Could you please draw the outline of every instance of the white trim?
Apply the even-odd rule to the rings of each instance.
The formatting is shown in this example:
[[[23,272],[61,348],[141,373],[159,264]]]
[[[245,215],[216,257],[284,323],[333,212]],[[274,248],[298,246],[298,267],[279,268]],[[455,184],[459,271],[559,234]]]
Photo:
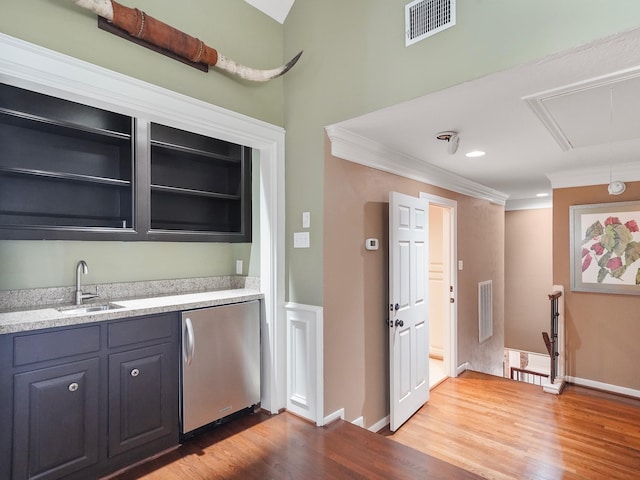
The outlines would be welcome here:
[[[510,199],[506,201],[505,207],[505,211],[533,210],[534,209],[547,209],[552,208],[553,204],[553,198],[550,196],[542,198],[518,199]]]
[[[556,141],[562,150],[566,152],[575,148],[567,137],[562,129],[558,124],[553,114],[548,110],[547,105],[549,100],[561,97],[572,95],[578,92],[593,89],[604,86],[616,84],[634,79],[640,76],[640,67],[636,67],[630,68],[574,83],[523,97],[522,100],[526,103]]]
[[[394,150],[380,143],[349,131],[336,125],[331,125],[324,128],[331,142],[331,154],[336,157],[383,171],[395,174],[476,198],[484,199],[499,205],[505,205],[508,195],[462,177],[403,153]]]
[[[323,307],[289,302],[285,304],[286,330],[286,346],[287,358],[286,367],[287,371],[286,390],[286,408],[297,415],[312,421],[321,427],[324,423],[324,405],[323,334],[324,330],[323,321]],[[294,329],[304,336],[303,346],[294,344],[294,338],[299,337],[292,335]],[[302,390],[305,394],[301,396],[293,391]],[[296,382],[304,382],[304,385],[296,386]]]
[[[569,383],[592,388],[613,393],[624,395],[637,398],[640,398],[640,390],[605,383],[571,376],[567,376],[566,379]]]
[[[468,362],[464,362],[458,366],[456,371],[457,375],[460,375],[467,370],[469,370],[470,366],[470,363]]]
[[[458,278],[457,235],[457,201],[431,194],[421,192],[420,197],[428,200],[429,204],[448,209],[451,215],[449,224],[450,230],[449,234],[451,258],[450,272],[451,276],[450,280],[453,287],[453,293],[454,303],[450,304],[450,321],[449,328],[444,328],[444,355],[443,355],[445,371],[449,377],[454,378],[459,374],[456,368],[458,355],[457,334],[458,321],[457,306]]]
[[[378,432],[387,426],[390,422],[390,418],[391,417],[387,416],[380,420],[369,427],[368,430],[374,433]]]
[[[345,416],[345,413],[344,408],[340,408],[340,409],[332,413],[325,417],[324,416],[323,425],[327,425],[335,421],[340,419],[344,420]]]
[[[361,428],[364,428],[364,416],[360,416],[351,422],[352,424],[357,426]]]
[[[261,241],[261,288],[265,295],[265,319],[263,325],[263,366],[263,389],[261,403],[266,410],[276,414],[284,406],[283,361],[284,328],[280,327],[284,302],[284,217],[284,130],[280,127],[132,78],[0,33],[0,81],[55,96],[186,129],[249,146],[260,151],[261,199],[260,235]]]
[[[632,163],[617,165],[615,167],[607,166],[555,172],[546,174],[551,183],[553,189],[597,185],[608,185],[611,179],[627,182],[636,181],[640,181],[640,162],[634,162]]]

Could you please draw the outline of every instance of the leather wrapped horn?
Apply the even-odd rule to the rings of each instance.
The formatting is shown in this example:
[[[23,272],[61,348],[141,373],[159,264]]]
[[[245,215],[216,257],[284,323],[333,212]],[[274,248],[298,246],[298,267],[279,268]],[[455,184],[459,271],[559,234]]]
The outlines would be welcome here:
[[[206,44],[200,40],[185,33],[148,15],[139,9],[126,7],[112,0],[73,0],[75,4],[92,12],[104,18],[132,36],[143,40],[156,46],[171,52],[191,62],[202,63],[215,67],[244,79],[255,81],[266,81],[281,76],[293,67],[302,54],[302,51],[287,63],[277,68],[265,70],[245,66],[237,63]]]

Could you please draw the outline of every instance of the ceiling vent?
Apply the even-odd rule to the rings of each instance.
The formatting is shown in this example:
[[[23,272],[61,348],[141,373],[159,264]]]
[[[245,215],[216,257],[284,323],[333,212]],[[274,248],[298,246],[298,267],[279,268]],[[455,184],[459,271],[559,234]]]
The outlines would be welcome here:
[[[455,6],[455,0],[417,0],[410,3],[405,6],[405,17],[406,47],[455,25],[456,21]]]

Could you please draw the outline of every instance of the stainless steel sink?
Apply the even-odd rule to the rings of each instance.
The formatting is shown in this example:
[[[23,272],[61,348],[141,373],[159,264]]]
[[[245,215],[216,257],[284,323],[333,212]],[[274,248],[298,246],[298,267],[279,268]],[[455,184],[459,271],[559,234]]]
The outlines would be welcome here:
[[[79,306],[69,307],[63,307],[57,308],[60,312],[71,315],[76,314],[83,314],[104,312],[117,309],[124,308],[122,305],[112,303],[108,303],[110,304],[94,305]]]

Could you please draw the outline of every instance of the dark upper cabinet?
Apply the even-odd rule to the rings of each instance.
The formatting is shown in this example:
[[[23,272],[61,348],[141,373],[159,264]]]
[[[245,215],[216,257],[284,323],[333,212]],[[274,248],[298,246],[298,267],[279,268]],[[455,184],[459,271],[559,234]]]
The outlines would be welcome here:
[[[133,234],[133,134],[134,120],[130,117],[33,92],[0,83],[0,233],[3,238],[61,238],[82,229],[113,233],[124,229]]]
[[[223,241],[251,241],[251,150],[246,147],[158,124],[152,123],[150,131],[151,162],[150,201],[150,237],[155,239],[168,238],[179,238],[181,233],[189,232],[197,238],[203,235]]]
[[[0,239],[56,239],[240,241],[251,242],[251,149],[231,143],[121,114],[0,83]]]

